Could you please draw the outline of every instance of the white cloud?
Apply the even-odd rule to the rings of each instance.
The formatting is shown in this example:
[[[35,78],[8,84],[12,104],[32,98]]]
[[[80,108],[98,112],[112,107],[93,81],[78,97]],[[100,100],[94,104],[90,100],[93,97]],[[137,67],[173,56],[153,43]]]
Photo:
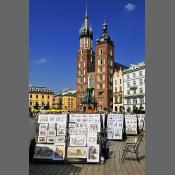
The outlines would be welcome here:
[[[133,11],[136,7],[137,6],[131,3],[129,3],[124,6],[125,10],[127,10],[129,12]]]
[[[46,58],[42,58],[37,60],[34,62],[37,64],[44,64],[48,61],[47,60]]]

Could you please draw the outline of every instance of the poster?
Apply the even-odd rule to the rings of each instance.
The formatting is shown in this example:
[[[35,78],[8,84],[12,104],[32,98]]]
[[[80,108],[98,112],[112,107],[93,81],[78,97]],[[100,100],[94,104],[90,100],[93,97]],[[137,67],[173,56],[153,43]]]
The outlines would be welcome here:
[[[53,159],[53,155],[55,150],[55,147],[53,145],[45,144],[37,144],[35,148],[35,151],[34,158],[39,159]]]
[[[86,136],[82,135],[70,135],[70,146],[86,146]]]
[[[142,129],[144,130],[145,118],[145,114],[138,114],[137,116],[138,120],[138,124],[139,130],[143,130]]]
[[[56,143],[54,144],[55,148],[53,155],[53,160],[64,160],[65,158],[65,144],[60,144]]]
[[[126,134],[132,134],[130,135],[134,134],[133,135],[137,134],[137,119],[136,115],[125,115],[125,120],[126,130]]]
[[[87,147],[68,147],[67,156],[67,157],[72,158],[86,158],[87,156]]]
[[[47,143],[55,143],[55,137],[47,137]]]
[[[99,152],[99,145],[89,145],[87,148],[87,162],[99,162],[100,159],[99,158],[100,153]]]
[[[43,115],[45,114],[40,114],[38,117],[38,123],[48,123],[48,115],[47,114]]]
[[[47,139],[46,140],[46,136],[38,136],[38,142],[41,143],[46,143]]]
[[[65,136],[56,136],[55,139],[55,143],[65,143]]]
[[[122,114],[108,114],[107,119],[107,138],[110,139],[122,140],[123,136],[123,129],[124,115]]]

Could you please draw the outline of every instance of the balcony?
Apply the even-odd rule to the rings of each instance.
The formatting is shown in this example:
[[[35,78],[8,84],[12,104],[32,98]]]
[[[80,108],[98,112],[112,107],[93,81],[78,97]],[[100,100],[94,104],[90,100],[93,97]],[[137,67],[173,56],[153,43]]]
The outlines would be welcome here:
[[[146,94],[142,93],[139,93],[135,94],[130,94],[124,95],[124,98],[137,97],[144,96]]]
[[[137,89],[137,85],[130,85],[130,89]]]

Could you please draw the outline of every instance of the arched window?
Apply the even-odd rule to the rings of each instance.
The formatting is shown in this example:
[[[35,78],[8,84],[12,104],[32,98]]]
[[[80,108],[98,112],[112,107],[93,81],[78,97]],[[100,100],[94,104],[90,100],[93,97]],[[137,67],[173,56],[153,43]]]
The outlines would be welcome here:
[[[90,74],[88,78],[88,88],[94,88],[94,78],[93,74]]]

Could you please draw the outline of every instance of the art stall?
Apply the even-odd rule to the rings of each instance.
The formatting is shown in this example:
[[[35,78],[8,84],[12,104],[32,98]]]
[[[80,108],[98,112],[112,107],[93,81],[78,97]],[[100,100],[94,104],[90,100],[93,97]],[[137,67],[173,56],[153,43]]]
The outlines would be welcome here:
[[[107,119],[107,139],[112,140],[123,140],[124,124],[124,114],[108,114]]]
[[[126,134],[129,135],[137,135],[138,131],[138,124],[137,115],[133,114],[134,115],[125,115],[125,124]]]
[[[63,161],[65,160],[66,146],[66,136],[67,118],[67,114],[40,114],[38,117],[37,129],[36,136],[36,144],[35,148],[34,159],[43,160],[47,159],[48,160],[54,160]]]
[[[101,118],[100,114],[70,114],[69,117],[69,130],[68,134],[69,140],[67,150],[67,157],[68,161],[72,162],[77,161],[81,162],[100,163],[100,151],[101,147],[99,139],[99,134],[101,131]]]

